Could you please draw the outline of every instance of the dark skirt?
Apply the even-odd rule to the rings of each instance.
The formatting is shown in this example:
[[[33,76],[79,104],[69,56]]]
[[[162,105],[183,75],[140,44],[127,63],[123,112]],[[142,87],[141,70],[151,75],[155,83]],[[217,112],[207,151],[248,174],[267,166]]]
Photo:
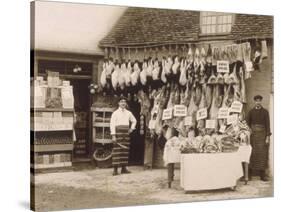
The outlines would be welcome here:
[[[250,168],[254,170],[265,170],[268,166],[268,146],[265,141],[266,139],[266,132],[265,127],[261,126],[252,126],[251,144],[252,148],[252,153],[250,159]]]
[[[130,144],[129,136],[128,129],[129,131],[129,126],[117,126],[116,129],[116,143],[113,144],[112,161],[112,165],[115,166],[124,166],[128,165],[129,152]],[[118,143],[128,148],[126,149],[117,144]]]

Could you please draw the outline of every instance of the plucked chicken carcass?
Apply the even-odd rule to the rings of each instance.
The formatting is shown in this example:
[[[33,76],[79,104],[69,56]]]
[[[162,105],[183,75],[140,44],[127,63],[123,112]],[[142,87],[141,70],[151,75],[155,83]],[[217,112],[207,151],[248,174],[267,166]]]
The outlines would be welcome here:
[[[119,64],[116,63],[115,67],[111,76],[112,87],[113,87],[116,92],[118,85],[118,81],[120,73],[120,71]]]
[[[142,71],[140,73],[140,80],[142,85],[146,85],[147,81],[147,62],[145,61],[143,62]]]
[[[165,69],[165,62],[166,60],[163,56],[162,63],[162,69],[161,76],[161,80],[165,85],[167,82],[167,81]]]
[[[128,88],[130,86],[131,82],[131,77],[130,77],[132,73],[132,68],[131,63],[132,62],[128,61],[126,70],[125,75],[125,84]]]
[[[125,87],[125,75],[127,70],[125,62],[124,62],[121,64],[120,73],[118,76],[118,83],[122,91]]]
[[[157,59],[154,61],[154,66],[152,72],[152,78],[154,81],[159,80],[159,78],[160,68],[159,63]]]
[[[100,82],[103,89],[106,85],[106,66],[107,62],[104,62],[103,65],[103,70],[101,74]]]
[[[179,81],[180,85],[185,86],[187,83],[187,61],[184,59],[181,60],[180,71],[180,77]]]
[[[192,49],[190,46],[187,54],[187,60],[188,64],[189,64],[193,63],[194,59]]]
[[[153,63],[152,58],[149,58],[148,61],[148,65],[146,71],[147,69],[146,73],[147,71],[147,77],[152,77],[153,65]]]
[[[140,73],[140,70],[138,62],[136,60],[135,64],[134,62],[133,71],[130,77],[131,78],[131,82],[133,86],[136,86],[138,82]]]

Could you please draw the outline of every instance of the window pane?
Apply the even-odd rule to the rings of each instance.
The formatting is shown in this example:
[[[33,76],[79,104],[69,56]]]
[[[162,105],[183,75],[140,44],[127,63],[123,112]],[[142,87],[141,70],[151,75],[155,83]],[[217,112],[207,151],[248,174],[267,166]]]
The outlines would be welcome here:
[[[227,32],[230,32],[231,30],[231,24],[228,24],[227,27]]]
[[[218,18],[218,22],[220,25],[223,21],[223,16],[219,16]]]
[[[203,17],[202,24],[207,24],[207,18],[205,17]]]
[[[207,24],[211,24],[211,17],[207,17]]]
[[[232,16],[230,14],[228,17],[228,23],[231,23],[232,22],[231,18],[232,20]]]
[[[212,25],[211,28],[211,33],[215,33],[216,31],[216,25]]]
[[[211,26],[209,24],[207,27],[207,33],[210,33],[211,31]]]
[[[226,25],[223,25],[223,27],[222,32],[226,32]]]
[[[202,33],[205,34],[206,32],[206,26],[202,26],[201,30],[202,28]]]
[[[223,16],[223,23],[227,23],[228,19],[227,20],[228,17],[227,16]]]
[[[214,15],[212,18],[212,24],[215,24],[216,22],[216,17]]]
[[[221,33],[222,31],[222,25],[218,25],[218,33]]]
[[[202,12],[202,16],[206,16],[207,14],[207,12]]]

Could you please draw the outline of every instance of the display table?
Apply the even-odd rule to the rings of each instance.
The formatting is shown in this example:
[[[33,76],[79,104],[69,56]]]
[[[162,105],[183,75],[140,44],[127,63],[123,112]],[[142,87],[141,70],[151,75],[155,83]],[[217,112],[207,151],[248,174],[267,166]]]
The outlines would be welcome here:
[[[182,188],[186,191],[204,190],[226,188],[230,187],[235,187],[238,179],[243,176],[242,162],[249,162],[251,151],[251,146],[240,146],[237,152],[229,153],[210,153],[188,154],[181,154],[181,162],[180,183]]]

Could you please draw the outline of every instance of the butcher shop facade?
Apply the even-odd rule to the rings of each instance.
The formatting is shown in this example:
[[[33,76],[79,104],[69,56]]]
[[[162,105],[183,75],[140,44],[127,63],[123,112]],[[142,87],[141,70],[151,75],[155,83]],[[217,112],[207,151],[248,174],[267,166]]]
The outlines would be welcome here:
[[[107,36],[100,41],[99,46],[104,52],[103,66],[99,71],[95,83],[99,84],[96,90],[98,94],[94,94],[93,110],[97,110],[98,117],[109,121],[110,114],[118,104],[113,97],[126,96],[128,100],[128,106],[137,119],[137,128],[131,136],[130,164],[142,164],[154,167],[162,167],[164,163],[163,158],[165,142],[171,137],[170,128],[176,128],[183,137],[191,130],[195,130],[195,136],[233,134],[238,133],[231,127],[236,121],[244,123],[248,112],[254,105],[253,97],[258,94],[263,96],[263,106],[269,111],[271,120],[273,119],[273,18],[269,16],[223,13],[142,8],[128,8]],[[97,148],[105,148],[107,142],[110,143],[110,133],[107,128],[99,127],[99,122],[93,122],[97,127],[93,126],[94,132],[93,141]],[[272,147],[271,145],[270,162],[270,169],[272,173]],[[238,138],[240,142],[249,142],[242,136]],[[245,134],[249,138],[248,132],[242,130]],[[104,106],[105,110],[97,109]],[[106,137],[104,141],[99,139]]]

